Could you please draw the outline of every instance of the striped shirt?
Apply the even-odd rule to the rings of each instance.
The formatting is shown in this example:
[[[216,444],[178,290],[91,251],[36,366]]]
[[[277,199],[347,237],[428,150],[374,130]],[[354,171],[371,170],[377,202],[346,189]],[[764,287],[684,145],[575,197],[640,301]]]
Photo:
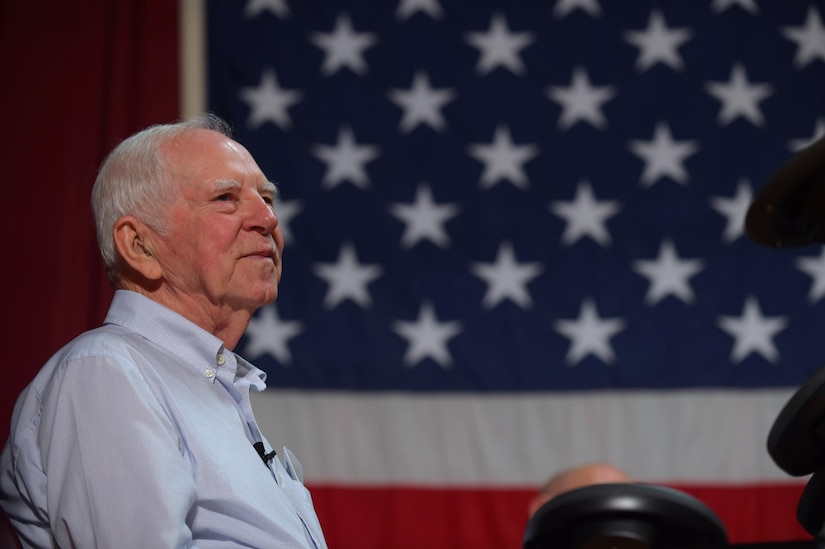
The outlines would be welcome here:
[[[252,443],[263,442],[265,454],[273,450],[258,428],[250,402],[250,390],[264,390],[266,374],[223,347],[221,340],[174,312],[137,293],[118,290],[103,326],[79,336],[53,356],[19,397],[13,413],[10,437],[0,457],[0,505],[6,510],[26,547],[116,547],[121,548],[208,547],[326,548],[326,544],[308,491],[303,485],[301,467],[286,447],[266,465]]]

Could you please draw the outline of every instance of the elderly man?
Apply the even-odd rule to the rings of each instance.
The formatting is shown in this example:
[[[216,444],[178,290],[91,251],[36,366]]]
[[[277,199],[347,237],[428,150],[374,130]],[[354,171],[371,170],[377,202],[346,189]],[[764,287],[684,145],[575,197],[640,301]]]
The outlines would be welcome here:
[[[116,292],[103,326],[79,336],[51,358],[16,402],[9,439],[0,457],[0,505],[7,512],[26,547],[115,547],[119,548],[212,547],[322,548],[327,547],[298,463],[286,448],[279,457],[262,436],[250,406],[249,390],[263,390],[265,374],[232,352],[255,310],[275,300],[281,275],[283,242],[273,204],[277,192],[246,149],[229,137],[228,126],[215,116],[204,115],[182,123],[151,127],[123,141],[104,161],[94,187],[92,201],[102,257]]]

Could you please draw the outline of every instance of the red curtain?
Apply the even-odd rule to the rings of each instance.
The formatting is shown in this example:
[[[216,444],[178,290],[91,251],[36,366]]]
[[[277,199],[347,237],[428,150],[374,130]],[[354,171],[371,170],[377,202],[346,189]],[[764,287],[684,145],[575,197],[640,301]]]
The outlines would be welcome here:
[[[52,353],[76,335],[100,323],[112,294],[97,252],[89,198],[97,167],[105,154],[122,138],[151,123],[170,121],[178,117],[178,2],[167,0],[88,0],[83,2],[8,0],[0,2],[0,97],[4,106],[2,147],[0,151],[5,227],[0,238],[0,270],[8,304],[3,309],[4,340],[11,355],[0,385],[0,441],[7,438],[12,407],[18,394]]]

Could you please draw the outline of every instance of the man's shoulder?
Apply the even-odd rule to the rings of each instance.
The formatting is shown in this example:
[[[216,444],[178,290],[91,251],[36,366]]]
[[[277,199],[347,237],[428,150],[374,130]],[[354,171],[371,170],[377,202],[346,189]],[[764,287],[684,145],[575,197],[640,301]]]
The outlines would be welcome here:
[[[134,349],[146,345],[146,340],[134,331],[119,325],[107,324],[82,333],[65,345],[52,357],[52,361],[56,360],[63,363],[78,359],[94,357],[119,356],[125,353],[130,354]]]
[[[78,398],[89,398],[82,388],[105,368],[124,371],[135,369],[134,358],[140,351],[140,336],[120,326],[104,325],[81,334],[58,350],[41,368],[29,384],[18,397],[12,419],[12,432],[9,440],[15,439],[17,444],[27,444],[41,420],[41,410],[47,401],[51,401],[60,396],[80,391]]]
[[[29,386],[41,395],[55,380],[63,377],[69,372],[75,377],[91,376],[103,365],[110,368],[118,366],[129,369],[134,366],[135,358],[144,353],[143,349],[150,344],[138,334],[121,326],[113,325],[105,325],[80,334],[57,351],[41,368]]]

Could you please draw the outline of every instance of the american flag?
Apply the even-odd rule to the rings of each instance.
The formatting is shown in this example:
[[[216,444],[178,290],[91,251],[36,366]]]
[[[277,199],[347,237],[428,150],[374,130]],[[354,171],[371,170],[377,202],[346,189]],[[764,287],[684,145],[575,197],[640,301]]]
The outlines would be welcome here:
[[[795,488],[764,451],[768,429],[787,398],[825,359],[820,333],[825,322],[825,254],[815,247],[781,251],[760,248],[743,234],[744,215],[757,190],[793,153],[825,134],[825,4],[820,0],[400,0],[396,1],[212,0],[207,3],[208,109],[226,118],[281,194],[276,209],[286,240],[284,275],[278,302],[258,311],[237,351],[267,372],[270,390],[255,402],[258,418],[275,444],[287,444],[301,459],[331,546],[341,548],[518,547],[526,518],[525,497],[554,471],[585,461],[609,460],[640,480],[669,483],[708,497],[736,541],[795,535]]]

